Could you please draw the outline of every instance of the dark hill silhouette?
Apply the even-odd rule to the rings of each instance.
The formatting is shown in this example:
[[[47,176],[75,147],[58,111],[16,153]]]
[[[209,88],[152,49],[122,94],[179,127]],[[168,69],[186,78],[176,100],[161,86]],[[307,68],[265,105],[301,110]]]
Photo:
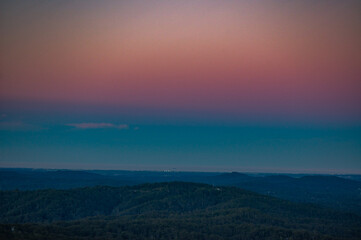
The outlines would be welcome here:
[[[0,239],[7,239],[134,239],[175,239],[177,233],[188,239],[340,239],[359,239],[361,232],[361,216],[336,211],[309,204],[299,204],[259,194],[233,187],[221,187],[202,184],[178,182],[171,182],[122,187],[109,187],[103,186],[64,190],[8,191],[0,193],[1,204],[0,209]],[[28,224],[35,221],[39,224]],[[23,225],[15,223],[28,223]],[[52,223],[44,225],[40,223]],[[130,234],[126,238],[124,234]]]

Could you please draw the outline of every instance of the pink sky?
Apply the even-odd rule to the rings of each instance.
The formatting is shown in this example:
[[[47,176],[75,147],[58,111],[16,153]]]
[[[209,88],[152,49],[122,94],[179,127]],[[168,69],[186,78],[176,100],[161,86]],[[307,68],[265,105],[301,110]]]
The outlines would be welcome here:
[[[3,3],[7,10],[3,14],[1,52],[1,83],[0,98],[4,101],[39,101],[46,102],[98,104],[147,108],[210,111],[221,113],[257,115],[265,114],[291,118],[332,118],[344,121],[359,121],[361,114],[361,63],[359,3],[349,0],[330,3],[325,2],[299,1],[285,3],[280,1],[152,1],[106,1],[101,5],[93,1],[81,1],[67,5],[36,5],[28,3]]]

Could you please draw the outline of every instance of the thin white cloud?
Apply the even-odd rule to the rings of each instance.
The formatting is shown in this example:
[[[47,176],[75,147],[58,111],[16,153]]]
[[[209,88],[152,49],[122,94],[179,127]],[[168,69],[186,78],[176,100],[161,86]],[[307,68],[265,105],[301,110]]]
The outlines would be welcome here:
[[[121,124],[103,123],[70,123],[72,124],[67,124],[67,126],[76,127],[74,128],[81,129],[98,129],[107,128],[124,129],[129,129],[129,125],[125,124]]]

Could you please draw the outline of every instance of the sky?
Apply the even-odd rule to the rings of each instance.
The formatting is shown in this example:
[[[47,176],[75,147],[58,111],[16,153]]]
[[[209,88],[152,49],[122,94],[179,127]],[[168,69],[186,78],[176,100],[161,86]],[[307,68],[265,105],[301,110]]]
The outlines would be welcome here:
[[[361,173],[361,15],[361,3],[357,0],[315,0],[297,1],[275,0],[185,0],[181,1],[169,0],[2,0],[0,7],[0,167],[159,170],[295,172],[330,173]]]

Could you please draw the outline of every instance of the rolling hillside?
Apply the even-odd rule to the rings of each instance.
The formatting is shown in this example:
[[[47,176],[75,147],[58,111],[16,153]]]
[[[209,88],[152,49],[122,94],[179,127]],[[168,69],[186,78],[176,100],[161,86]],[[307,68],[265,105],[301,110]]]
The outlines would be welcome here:
[[[176,182],[138,185],[129,187],[92,187],[67,190],[7,191],[1,191],[0,196],[1,201],[0,218],[1,222],[0,239],[45,239],[50,236],[54,239],[117,239],[187,239],[220,239],[361,239],[361,216],[336,211],[308,204],[298,204],[232,187],[219,187],[203,184]]]

